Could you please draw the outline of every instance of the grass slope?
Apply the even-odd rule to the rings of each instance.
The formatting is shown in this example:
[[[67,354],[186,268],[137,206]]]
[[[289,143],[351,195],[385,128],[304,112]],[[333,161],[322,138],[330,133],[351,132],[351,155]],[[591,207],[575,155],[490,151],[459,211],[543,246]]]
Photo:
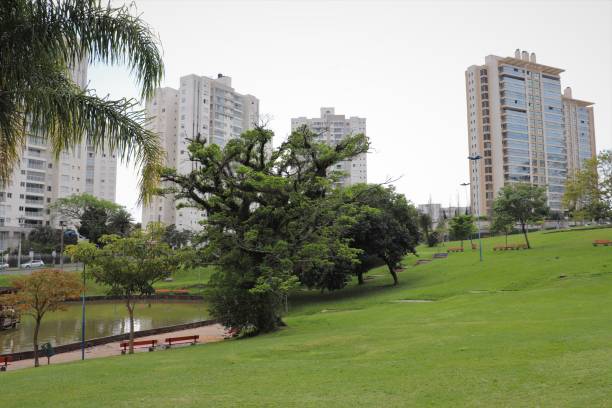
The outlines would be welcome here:
[[[2,373],[0,380],[3,407],[65,407],[108,406],[118,407],[273,406],[339,407],[352,406],[504,406],[519,407],[610,406],[612,377],[612,247],[591,247],[592,239],[612,239],[612,229],[553,234],[532,233],[533,250],[495,253],[490,248],[502,238],[485,239],[485,262],[479,263],[477,251],[449,255],[449,258],[414,267],[414,257],[406,258],[407,269],[400,274],[400,287],[391,287],[388,272],[381,268],[372,271],[366,285],[331,294],[305,291],[294,295],[287,320],[288,328],[272,334],[250,339],[125,356]],[[431,303],[396,303],[402,299],[432,299]],[[424,247],[421,256],[432,252]],[[520,235],[510,239],[519,243]]]

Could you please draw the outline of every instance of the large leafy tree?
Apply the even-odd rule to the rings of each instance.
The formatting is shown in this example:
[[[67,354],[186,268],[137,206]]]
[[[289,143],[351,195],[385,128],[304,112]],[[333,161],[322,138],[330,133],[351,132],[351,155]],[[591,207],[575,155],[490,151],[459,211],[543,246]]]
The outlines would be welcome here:
[[[410,204],[402,194],[398,194],[392,186],[388,187],[377,185],[358,184],[348,188],[342,193],[347,202],[357,206],[358,211],[355,216],[356,222],[349,228],[347,236],[351,239],[351,246],[361,250],[359,257],[361,262],[355,269],[359,283],[363,284],[363,274],[372,263],[372,257],[380,259],[388,268],[396,286],[399,282],[396,270],[404,256],[409,253],[416,253],[416,246],[419,240],[418,213],[414,206]],[[353,212],[353,208],[348,208]]]
[[[134,160],[141,170],[141,198],[147,199],[156,184],[158,172],[163,153],[156,135],[144,128],[144,111],[134,109],[139,101],[126,99],[116,100],[98,97],[92,89],[81,89],[71,78],[70,69],[83,61],[93,63],[127,64],[141,89],[142,98],[150,96],[163,76],[163,65],[156,38],[149,27],[127,7],[103,6],[100,0],[2,0],[0,7],[0,183],[7,183],[18,160],[28,132],[45,138],[56,156],[66,150],[86,142],[98,150],[106,149],[117,150],[123,160]]]
[[[449,225],[450,231],[454,239],[461,241],[461,247],[463,250],[463,241],[470,238],[472,234],[476,231],[476,227],[474,223],[474,218],[470,215],[463,215],[459,214],[454,217],[449,221]]]
[[[65,221],[71,221],[77,223],[79,223],[84,212],[89,208],[95,207],[103,210],[109,214],[119,211],[123,207],[113,202],[99,198],[87,193],[83,193],[81,194],[75,194],[65,197],[59,198],[52,203],[49,207],[51,211]]]
[[[81,289],[81,285],[78,277],[72,274],[68,274],[58,270],[42,270],[36,271],[29,275],[16,278],[12,280],[12,286],[16,288],[16,294],[8,295],[0,303],[14,305],[21,313],[29,315],[34,319],[35,324],[33,336],[34,356],[34,363],[35,367],[39,367],[39,358],[38,353],[39,349],[38,338],[40,325],[45,315],[49,312],[65,309],[65,301],[69,299],[73,299],[79,296]]]
[[[171,275],[178,267],[180,262],[178,256],[167,244],[162,241],[163,228],[156,224],[152,224],[145,230],[137,230],[127,237],[120,237],[116,235],[104,235],[101,240],[104,245],[101,249],[89,247],[71,249],[67,252],[80,257],[81,261],[86,261],[80,254],[87,253],[91,259],[88,264],[89,272],[97,282],[109,287],[109,294],[123,296],[129,316],[129,354],[133,353],[134,327],[134,312],[137,301],[154,293],[153,284]]]
[[[494,216],[503,216],[508,218],[519,224],[528,248],[531,248],[527,229],[528,225],[543,219],[548,214],[549,210],[547,203],[546,192],[544,188],[525,183],[512,183],[501,188],[494,202],[493,206]]]
[[[79,233],[87,238],[92,242],[98,244],[101,236],[106,235],[114,234],[122,236],[127,236],[133,228],[133,219],[130,213],[123,207],[110,201],[98,198],[86,193],[82,194],[77,194],[58,199],[50,206],[51,210],[62,220],[71,222],[79,229]]]
[[[175,187],[165,191],[204,211],[208,215],[203,221],[203,230],[198,239],[205,246],[195,245],[198,261],[212,263],[220,267],[210,280],[209,302],[212,315],[227,326],[242,328],[252,326],[254,330],[269,331],[281,324],[281,315],[289,290],[298,278],[307,285],[324,288],[341,286],[346,274],[334,275],[340,264],[344,272],[357,261],[358,250],[352,248],[342,234],[354,221],[351,216],[338,216],[338,200],[327,199],[333,183],[342,175],[329,170],[336,163],[367,151],[369,145],[365,135],[348,136],[335,146],[317,143],[315,134],[304,127],[295,131],[275,150],[270,149],[273,133],[264,127],[258,126],[229,141],[223,148],[197,137],[189,146],[190,160],[197,164],[191,174],[180,174],[173,169],[165,170],[161,179],[174,183]]]

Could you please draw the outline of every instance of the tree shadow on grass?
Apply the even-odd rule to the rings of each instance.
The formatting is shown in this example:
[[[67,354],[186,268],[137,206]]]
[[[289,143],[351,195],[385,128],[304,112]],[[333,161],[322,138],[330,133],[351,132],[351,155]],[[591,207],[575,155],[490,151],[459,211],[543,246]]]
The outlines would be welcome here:
[[[292,292],[289,298],[291,309],[301,309],[310,305],[327,302],[340,302],[350,300],[357,300],[386,292],[391,293],[403,289],[409,289],[415,286],[417,282],[423,279],[423,275],[411,274],[412,268],[399,273],[399,285],[393,285],[391,277],[387,270],[386,275],[379,271],[373,272],[373,275],[379,275],[374,279],[368,279],[364,285],[358,285],[355,280],[343,289],[331,292],[316,290],[310,290],[302,288]]]

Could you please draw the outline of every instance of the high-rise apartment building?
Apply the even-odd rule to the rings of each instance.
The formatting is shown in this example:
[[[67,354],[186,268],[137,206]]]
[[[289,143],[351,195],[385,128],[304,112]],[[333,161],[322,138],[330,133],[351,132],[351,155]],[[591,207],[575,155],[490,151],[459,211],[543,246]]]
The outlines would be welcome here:
[[[0,188],[0,251],[17,246],[20,235],[26,235],[32,229],[38,226],[47,225],[57,226],[58,222],[47,207],[57,199],[75,194],[88,193],[106,200],[115,201],[116,187],[116,170],[117,164],[115,151],[96,151],[86,143],[77,146],[73,149],[61,153],[59,159],[55,159],[47,140],[40,135],[30,132],[27,136],[20,162],[15,168],[9,184]],[[82,89],[87,85],[87,65],[85,61],[72,70],[72,78]]]
[[[592,103],[574,99],[569,88],[562,94],[560,75],[563,69],[536,63],[536,54],[516,49],[514,57],[486,56],[484,65],[471,65],[465,72],[466,84],[468,135],[470,157],[481,156],[479,161],[470,160],[470,185],[472,212],[485,215],[491,212],[493,200],[499,189],[507,183],[526,182],[545,187],[551,211],[559,212],[563,210],[561,203],[567,177],[579,168],[585,160],[596,155]]]
[[[259,100],[251,95],[244,95],[237,92],[231,87],[231,78],[220,74],[215,78],[193,75],[181,76],[179,89],[167,88],[159,88],[146,105],[147,116],[152,119],[149,125],[151,130],[159,134],[166,153],[165,166],[176,168],[179,173],[186,174],[193,170],[197,164],[189,160],[188,151],[189,140],[199,135],[206,138],[207,142],[223,146],[231,139],[239,137],[241,133],[254,127],[257,122],[259,114]],[[177,203],[172,196],[154,197],[150,205],[143,207],[142,219],[143,225],[153,222],[162,222],[166,225],[175,224],[178,230],[198,230],[200,226],[199,222],[206,215],[196,209],[188,207],[177,209]]]
[[[291,125],[292,131],[300,127],[305,125],[319,136],[316,139],[329,145],[334,146],[342,140],[345,136],[357,134],[361,133],[366,134],[366,118],[352,117],[346,118],[346,115],[335,114],[335,109],[332,107],[322,107],[320,110],[321,117],[317,118],[298,117],[291,120]],[[367,183],[367,158],[365,153],[336,164],[333,170],[342,172],[344,175],[338,183],[339,186],[346,186],[358,183]]]

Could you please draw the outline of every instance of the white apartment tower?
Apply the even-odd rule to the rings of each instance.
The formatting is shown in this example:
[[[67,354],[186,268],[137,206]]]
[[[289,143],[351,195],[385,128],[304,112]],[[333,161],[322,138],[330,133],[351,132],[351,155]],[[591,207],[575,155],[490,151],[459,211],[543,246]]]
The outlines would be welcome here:
[[[491,213],[493,201],[499,189],[507,183],[522,182],[535,184],[546,188],[549,206],[554,213],[563,211],[561,202],[567,177],[580,168],[585,160],[594,157],[596,152],[592,103],[574,99],[568,87],[562,95],[560,75],[563,69],[537,63],[535,54],[516,49],[514,57],[486,56],[484,65],[472,65],[465,71],[469,152],[471,157],[480,154],[481,160],[470,161],[470,183],[472,212],[484,215]]]
[[[346,115],[335,114],[335,109],[332,107],[322,107],[320,110],[320,117],[311,119],[304,117],[292,118],[291,123],[292,132],[303,125],[305,125],[315,133],[318,134],[318,140],[332,146],[334,146],[342,140],[345,136],[357,134],[361,133],[366,134],[366,118],[352,117],[346,118]],[[345,186],[367,182],[367,158],[365,152],[349,160],[346,160],[336,164],[333,170],[342,172],[344,175],[338,183],[339,186]]]
[[[259,100],[251,95],[244,95],[237,92],[231,87],[231,78],[220,74],[215,78],[193,75],[181,76],[179,89],[167,88],[157,89],[154,96],[146,104],[147,116],[152,119],[149,128],[159,135],[166,152],[165,166],[176,168],[179,173],[188,174],[197,165],[189,160],[188,151],[189,140],[199,135],[206,138],[208,142],[223,146],[231,139],[239,137],[241,133],[254,127],[259,117]],[[143,225],[153,222],[162,222],[167,225],[174,224],[178,230],[198,230],[200,226],[199,222],[206,215],[194,208],[176,208],[179,203],[171,196],[155,197],[149,206],[143,207],[142,220]]]
[[[20,235],[25,236],[35,227],[45,225],[57,225],[57,221],[47,207],[57,199],[75,194],[86,193],[114,202],[116,185],[116,152],[104,151],[95,152],[93,148],[85,143],[71,150],[62,152],[57,160],[53,156],[47,140],[40,135],[29,133],[19,163],[15,168],[9,184],[0,188],[0,251],[14,247],[18,244]],[[82,88],[86,87],[87,75],[87,65],[85,61],[72,70],[72,79]]]

